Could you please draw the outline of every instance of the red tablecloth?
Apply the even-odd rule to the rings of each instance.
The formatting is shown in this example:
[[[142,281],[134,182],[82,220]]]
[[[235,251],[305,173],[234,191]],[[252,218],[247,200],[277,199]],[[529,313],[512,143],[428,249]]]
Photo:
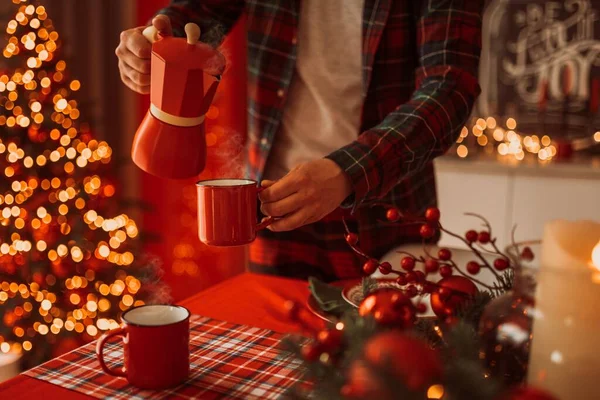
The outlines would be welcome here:
[[[187,307],[192,313],[226,321],[269,329],[280,332],[292,332],[298,329],[288,321],[282,320],[276,309],[281,306],[281,298],[293,300],[299,302],[305,302],[308,295],[307,282],[246,273],[216,285],[185,300],[181,304]],[[22,375],[0,384],[0,399],[41,399],[48,400],[59,399],[63,400],[82,399],[89,399],[89,397],[52,384]]]

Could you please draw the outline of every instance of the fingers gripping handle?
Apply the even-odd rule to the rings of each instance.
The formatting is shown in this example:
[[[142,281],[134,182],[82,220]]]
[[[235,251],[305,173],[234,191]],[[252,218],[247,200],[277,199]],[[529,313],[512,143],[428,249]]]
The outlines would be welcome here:
[[[259,223],[257,224],[256,229],[257,230],[261,230],[266,228],[274,222],[275,222],[275,218],[270,216],[266,218],[265,218]],[[257,187],[257,194],[261,192],[267,188],[265,187]]]
[[[142,33],[145,38],[151,43],[153,43],[158,40],[158,35],[159,31],[153,26],[152,25],[145,28]]]
[[[122,326],[108,332],[99,338],[96,345],[96,354],[99,361],[101,367],[107,374],[120,377],[127,377],[127,374],[125,372],[124,367],[113,369],[109,368],[106,364],[104,360],[103,353],[104,347],[107,340],[114,336],[122,336],[126,335],[126,328]]]
[[[193,23],[189,23],[185,25],[184,29],[186,33],[187,39],[188,44],[194,45],[199,42],[201,31],[198,25]],[[150,25],[142,31],[143,36],[151,43],[156,42],[159,38],[159,31],[154,25]]]

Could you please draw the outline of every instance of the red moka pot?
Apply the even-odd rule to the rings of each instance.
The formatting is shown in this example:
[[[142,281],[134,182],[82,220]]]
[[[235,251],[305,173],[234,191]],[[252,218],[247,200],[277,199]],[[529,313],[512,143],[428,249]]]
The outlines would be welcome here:
[[[143,170],[155,176],[170,179],[182,179],[194,177],[200,174],[205,167],[206,155],[205,129],[204,124],[205,115],[212,101],[225,66],[225,59],[222,54],[206,44],[199,42],[200,30],[196,24],[188,24],[184,27],[188,38],[180,38],[160,35],[153,26],[145,29],[144,34],[152,43],[151,69],[150,108],[138,129],[134,138],[132,149],[132,158],[135,164]]]

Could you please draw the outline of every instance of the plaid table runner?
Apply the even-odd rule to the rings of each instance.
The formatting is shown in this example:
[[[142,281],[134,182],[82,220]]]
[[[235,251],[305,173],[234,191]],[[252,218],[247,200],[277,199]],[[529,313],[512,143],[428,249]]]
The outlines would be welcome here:
[[[105,374],[101,369],[95,354],[95,341],[25,372],[25,375],[52,383],[96,398],[111,399],[277,399],[290,387],[298,382],[301,369],[300,363],[289,355],[280,351],[278,346],[283,335],[269,330],[225,322],[198,316],[192,316],[190,322],[190,354],[191,370],[189,380],[176,388],[162,391],[151,391],[138,389],[129,385],[126,380]],[[121,338],[117,338],[106,344],[105,351],[105,359],[110,368],[121,364],[123,359]]]

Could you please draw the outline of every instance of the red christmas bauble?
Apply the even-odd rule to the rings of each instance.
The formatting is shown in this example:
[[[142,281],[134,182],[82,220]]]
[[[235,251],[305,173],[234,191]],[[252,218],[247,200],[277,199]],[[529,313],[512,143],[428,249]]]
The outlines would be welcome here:
[[[501,397],[501,400],[558,400],[557,398],[550,394],[542,390],[531,387],[519,387],[509,391],[505,396]]]
[[[380,289],[366,297],[361,303],[359,307],[359,314],[362,316],[372,316],[378,324],[386,326],[392,326],[400,328],[406,328],[412,326],[416,319],[416,309],[408,296],[398,289]]]
[[[326,352],[333,352],[339,349],[339,348],[342,343],[343,335],[342,331],[334,328],[332,329],[325,329],[318,332],[317,337],[317,341],[319,344],[321,349]]]
[[[357,360],[349,366],[346,384],[341,388],[341,394],[344,398],[355,399],[359,399],[372,398],[384,400],[389,400],[393,399],[393,395],[388,388],[388,390],[382,387],[380,379],[363,362]]]
[[[444,318],[452,316],[458,307],[478,292],[477,286],[468,278],[460,276],[452,276],[442,279],[436,284],[441,288],[431,293],[430,302],[433,312],[440,318]]]
[[[424,390],[432,383],[440,379],[442,372],[442,364],[438,353],[429,347],[427,343],[421,340],[397,331],[387,331],[369,339],[364,348],[364,357],[367,362],[379,368],[389,369],[389,373],[406,384],[411,390]]]

